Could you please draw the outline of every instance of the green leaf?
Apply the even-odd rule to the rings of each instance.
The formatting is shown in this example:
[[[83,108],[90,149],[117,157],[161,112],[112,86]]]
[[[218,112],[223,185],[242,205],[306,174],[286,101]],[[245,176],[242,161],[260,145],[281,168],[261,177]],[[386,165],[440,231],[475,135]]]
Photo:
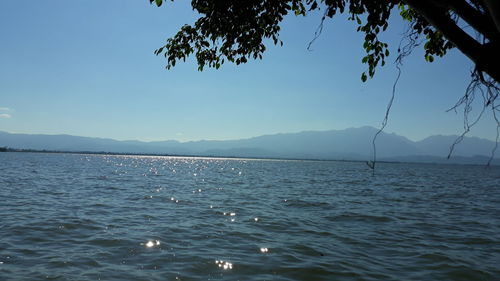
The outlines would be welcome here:
[[[157,6],[160,7],[162,4],[162,0],[155,0]]]
[[[361,76],[361,80],[364,82],[366,82],[367,78],[367,76],[364,72]]]

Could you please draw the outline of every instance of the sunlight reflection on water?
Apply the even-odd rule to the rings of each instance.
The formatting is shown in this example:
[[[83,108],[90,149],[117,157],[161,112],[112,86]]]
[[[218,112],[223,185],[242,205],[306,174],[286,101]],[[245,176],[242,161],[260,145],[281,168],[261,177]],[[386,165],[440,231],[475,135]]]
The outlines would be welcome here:
[[[233,268],[233,264],[227,261],[220,260],[216,260],[215,263],[215,264],[219,266],[218,267],[223,269],[226,270],[231,269]]]
[[[153,241],[151,240],[146,243],[141,243],[141,245],[144,245],[149,248],[156,246],[159,246],[160,245],[160,241],[159,240],[155,240]]]

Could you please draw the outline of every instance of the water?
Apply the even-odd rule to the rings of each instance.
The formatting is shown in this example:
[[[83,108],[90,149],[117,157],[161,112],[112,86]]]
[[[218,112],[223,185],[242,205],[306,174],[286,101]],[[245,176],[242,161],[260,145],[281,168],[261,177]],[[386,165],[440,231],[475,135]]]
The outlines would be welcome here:
[[[498,280],[500,259],[500,168],[496,167],[404,164],[380,164],[374,177],[364,163],[155,157],[30,153],[0,153],[0,280],[313,280]]]

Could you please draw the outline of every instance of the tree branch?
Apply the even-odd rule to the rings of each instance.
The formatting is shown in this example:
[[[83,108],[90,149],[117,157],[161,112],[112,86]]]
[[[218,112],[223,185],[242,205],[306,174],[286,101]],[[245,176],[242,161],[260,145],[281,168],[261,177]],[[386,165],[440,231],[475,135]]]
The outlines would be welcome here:
[[[486,72],[491,77],[497,81],[500,81],[500,70],[498,67],[498,63],[500,59],[498,53],[494,52],[492,46],[496,46],[498,44],[488,44],[483,46],[468,34],[456,25],[456,23],[450,18],[445,9],[440,8],[434,5],[432,1],[424,0],[405,0],[408,5],[409,5],[419,13],[432,25],[454,44],[457,48],[474,62],[478,70]]]
[[[466,1],[462,0],[460,1],[449,1],[449,5],[452,10],[456,12],[459,16],[469,24],[476,30],[482,34],[491,41],[500,41],[500,32],[495,28],[492,20],[489,16],[482,13],[470,5]]]

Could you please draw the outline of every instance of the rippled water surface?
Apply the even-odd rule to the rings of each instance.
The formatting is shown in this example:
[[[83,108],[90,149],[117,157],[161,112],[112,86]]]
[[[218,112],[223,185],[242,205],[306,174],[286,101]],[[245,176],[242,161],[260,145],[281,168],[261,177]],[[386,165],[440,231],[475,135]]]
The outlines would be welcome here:
[[[0,153],[0,280],[322,280],[498,280],[500,273],[500,169],[477,166],[400,164],[379,164],[377,174],[372,176],[365,163],[157,157],[25,153]]]

